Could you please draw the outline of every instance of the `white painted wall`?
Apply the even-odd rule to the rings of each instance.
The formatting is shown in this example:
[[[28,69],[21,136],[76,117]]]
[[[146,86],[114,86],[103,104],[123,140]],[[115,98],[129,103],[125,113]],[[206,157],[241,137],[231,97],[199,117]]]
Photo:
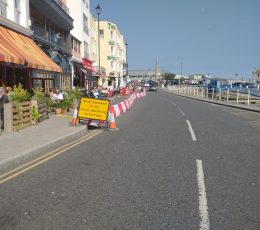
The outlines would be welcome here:
[[[67,8],[68,6],[70,12],[70,16],[74,19],[73,24],[74,27],[72,31],[71,32],[72,36],[76,37],[80,42],[81,40],[81,56],[83,59],[84,55],[84,42],[86,42],[89,44],[89,48],[88,53],[90,53],[90,38],[91,34],[90,21],[90,11],[89,0],[85,0],[85,4],[83,0],[67,0]],[[84,32],[83,27],[83,13],[88,19],[88,25],[89,33],[88,35]]]
[[[7,5],[7,9],[6,7],[7,13],[7,19],[11,20],[11,21],[24,27],[28,29],[30,28],[30,23],[29,4],[29,0],[20,0],[20,10],[19,8],[20,16],[20,21],[18,24],[15,20],[15,1],[13,0],[0,0],[1,2],[5,2]]]

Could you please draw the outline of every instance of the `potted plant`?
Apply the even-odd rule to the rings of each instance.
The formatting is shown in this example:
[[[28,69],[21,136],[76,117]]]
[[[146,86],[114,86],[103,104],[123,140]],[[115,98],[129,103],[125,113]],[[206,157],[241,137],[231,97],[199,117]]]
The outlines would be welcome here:
[[[55,102],[53,105],[55,109],[55,113],[56,115],[60,115],[62,110],[61,107],[61,102]]]
[[[54,103],[50,97],[46,97],[46,101],[47,113],[50,114],[52,110],[52,107],[54,107]]]
[[[38,124],[38,121],[41,116],[42,115],[38,113],[35,106],[33,106],[32,109],[32,124],[34,125]]]
[[[64,114],[68,113],[67,112],[68,102],[66,100],[62,100],[64,101],[60,102],[61,113]]]

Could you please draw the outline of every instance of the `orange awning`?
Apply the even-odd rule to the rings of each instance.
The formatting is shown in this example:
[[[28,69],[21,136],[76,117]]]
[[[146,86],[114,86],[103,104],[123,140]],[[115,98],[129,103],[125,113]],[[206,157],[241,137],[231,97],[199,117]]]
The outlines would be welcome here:
[[[62,72],[62,69],[43,52],[32,39],[1,26],[0,27],[0,62],[7,62],[24,65],[26,63],[28,63],[28,67],[31,68],[51,71],[58,72]]]

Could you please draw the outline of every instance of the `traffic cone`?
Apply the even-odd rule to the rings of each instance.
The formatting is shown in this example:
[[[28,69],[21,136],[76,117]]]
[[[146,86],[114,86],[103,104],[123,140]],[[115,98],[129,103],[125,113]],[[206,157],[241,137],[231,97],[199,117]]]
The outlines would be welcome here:
[[[78,113],[77,106],[75,106],[73,112],[72,125],[75,126],[77,125],[77,117]]]
[[[118,127],[117,129],[116,124],[114,114],[113,112],[110,112],[109,128],[111,130],[118,130]]]

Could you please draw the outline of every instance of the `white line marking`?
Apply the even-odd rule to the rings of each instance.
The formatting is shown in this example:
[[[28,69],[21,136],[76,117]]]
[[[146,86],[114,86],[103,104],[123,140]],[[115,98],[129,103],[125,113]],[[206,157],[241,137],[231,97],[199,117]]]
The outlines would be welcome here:
[[[182,115],[182,116],[186,116],[185,115],[181,108],[173,102],[171,103],[175,106],[176,106],[179,111]]]
[[[182,116],[186,116],[185,115],[181,108],[177,106],[178,109],[182,115]]]
[[[189,130],[191,134],[193,142],[194,141],[196,141],[197,140],[194,132],[191,125],[189,120],[186,120],[187,124],[188,124]]]
[[[201,160],[196,160],[197,168],[198,189],[199,193],[199,212],[201,220],[200,223],[200,230],[209,230],[209,226],[208,209],[207,200],[206,196],[206,192],[204,176],[202,162]]]

